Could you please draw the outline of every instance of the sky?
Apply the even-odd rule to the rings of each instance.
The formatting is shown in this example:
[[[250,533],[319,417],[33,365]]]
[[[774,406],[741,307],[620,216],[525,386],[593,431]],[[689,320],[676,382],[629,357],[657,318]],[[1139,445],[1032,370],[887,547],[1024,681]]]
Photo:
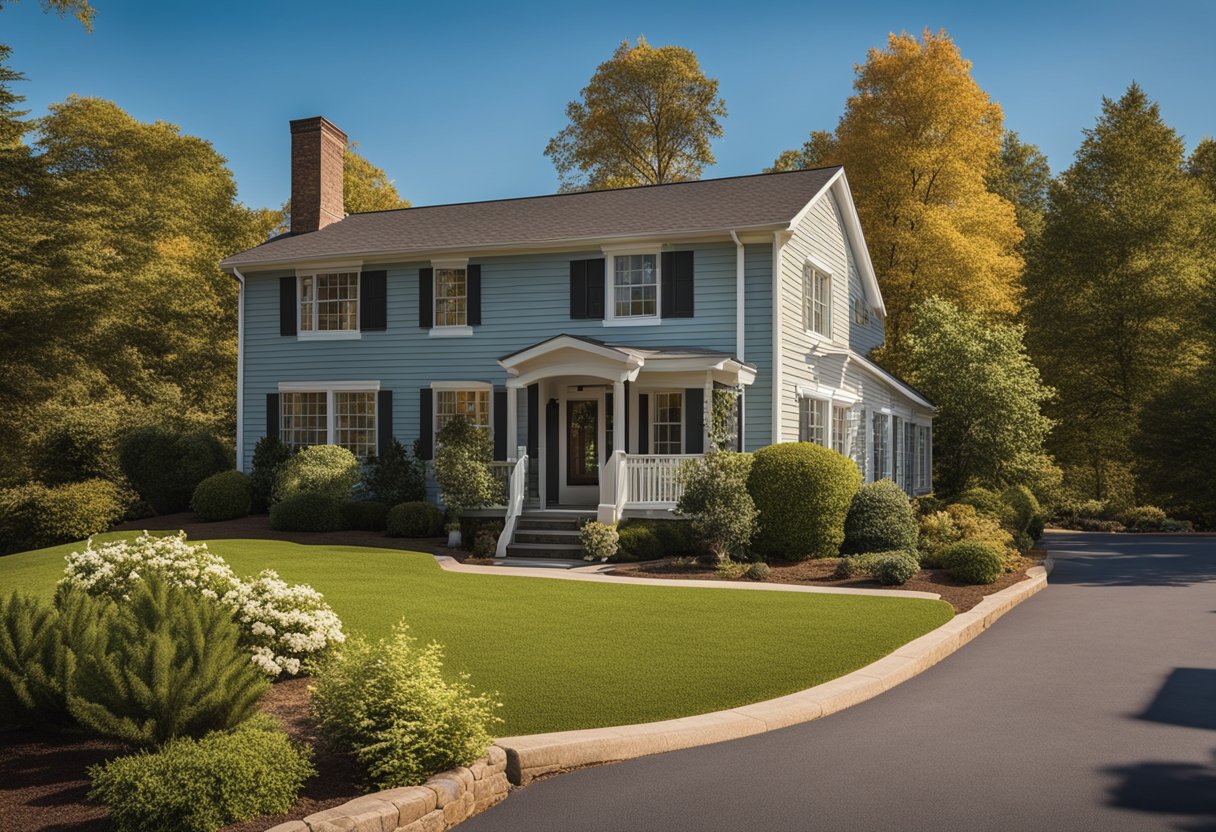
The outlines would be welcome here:
[[[416,206],[553,192],[558,180],[543,147],[565,125],[564,108],[623,39],[644,35],[652,45],[676,44],[694,50],[707,74],[718,79],[729,113],[706,178],[759,172],[784,149],[799,146],[811,129],[833,129],[867,49],[884,45],[889,32],[946,29],[972,63],[975,80],[1003,107],[1007,126],[1044,150],[1056,172],[1068,166],[1086,128],[1093,125],[1103,96],[1118,97],[1134,79],[1161,105],[1162,115],[1192,146],[1206,135],[1216,136],[1216,0],[1134,2],[984,2],[715,2],[512,3],[439,0],[430,3],[274,2],[92,0],[98,12],[92,34],[73,20],[43,13],[37,0],[23,0],[0,9],[0,41],[14,47],[10,65],[29,79],[15,86],[34,116],[72,94],[110,98],[141,121],[165,120],[209,141],[228,159],[244,203],[275,208],[289,196],[289,119],[324,115],[343,129]]]

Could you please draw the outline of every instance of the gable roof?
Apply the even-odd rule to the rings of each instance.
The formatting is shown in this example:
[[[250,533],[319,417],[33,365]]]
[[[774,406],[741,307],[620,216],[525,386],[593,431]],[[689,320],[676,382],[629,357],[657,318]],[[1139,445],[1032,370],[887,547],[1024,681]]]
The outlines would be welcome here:
[[[545,245],[646,235],[666,236],[785,227],[834,180],[841,168],[833,167],[618,189],[421,207],[355,214],[310,234],[281,236],[221,261],[221,268],[259,268],[326,259],[378,257]]]

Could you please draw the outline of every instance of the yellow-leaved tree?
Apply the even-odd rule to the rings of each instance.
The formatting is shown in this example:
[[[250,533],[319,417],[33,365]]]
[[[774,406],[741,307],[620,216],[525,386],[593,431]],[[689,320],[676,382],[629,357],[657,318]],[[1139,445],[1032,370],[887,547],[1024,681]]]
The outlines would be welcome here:
[[[866,62],[856,68],[855,90],[834,133],[815,131],[801,149],[783,153],[770,170],[786,170],[834,164],[844,164],[887,306],[886,343],[879,357],[896,372],[906,366],[906,338],[911,322],[911,308],[919,301],[933,296],[950,300],[960,308],[994,318],[1012,316],[1018,309],[1023,260],[1016,249],[1023,236],[1012,203],[989,190],[988,179],[999,164],[1003,131],[1002,109],[980,88],[970,73],[972,67],[946,32],[925,31],[920,39],[908,34],[890,35],[886,49],[870,49]]]

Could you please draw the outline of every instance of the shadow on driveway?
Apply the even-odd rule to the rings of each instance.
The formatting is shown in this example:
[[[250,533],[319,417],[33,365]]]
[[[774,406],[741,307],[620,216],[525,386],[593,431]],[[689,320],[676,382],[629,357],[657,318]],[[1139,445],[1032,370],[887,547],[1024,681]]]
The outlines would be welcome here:
[[[1048,537],[1048,546],[1057,557],[1057,567],[1050,576],[1050,583],[1056,585],[1119,586],[1153,586],[1180,587],[1216,581],[1216,558],[1211,554],[1216,540],[1210,536],[1170,535],[1119,535],[1116,544],[1113,535],[1055,534]]]
[[[1190,832],[1213,832],[1216,828],[1216,765],[1148,761],[1132,765],[1109,768],[1105,772],[1120,779],[1110,790],[1110,804],[1117,807],[1143,812],[1179,816],[1180,823],[1176,828]]]

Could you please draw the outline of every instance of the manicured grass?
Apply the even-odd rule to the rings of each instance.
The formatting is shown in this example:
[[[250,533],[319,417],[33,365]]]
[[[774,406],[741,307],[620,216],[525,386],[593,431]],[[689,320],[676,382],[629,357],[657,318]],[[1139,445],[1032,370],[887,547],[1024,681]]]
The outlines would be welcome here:
[[[220,540],[207,543],[242,575],[273,567],[288,581],[309,583],[324,593],[349,630],[379,637],[403,619],[421,639],[445,644],[448,670],[469,672],[476,687],[497,691],[503,704],[501,735],[616,725],[686,716],[740,705],[794,692],[858,669],[952,618],[952,608],[943,601],[862,596],[672,587],[628,586],[530,578],[473,575],[445,572],[426,554],[360,547],[313,546],[266,540]],[[49,597],[63,569],[63,556],[78,544],[0,557],[0,591],[24,590]]]

